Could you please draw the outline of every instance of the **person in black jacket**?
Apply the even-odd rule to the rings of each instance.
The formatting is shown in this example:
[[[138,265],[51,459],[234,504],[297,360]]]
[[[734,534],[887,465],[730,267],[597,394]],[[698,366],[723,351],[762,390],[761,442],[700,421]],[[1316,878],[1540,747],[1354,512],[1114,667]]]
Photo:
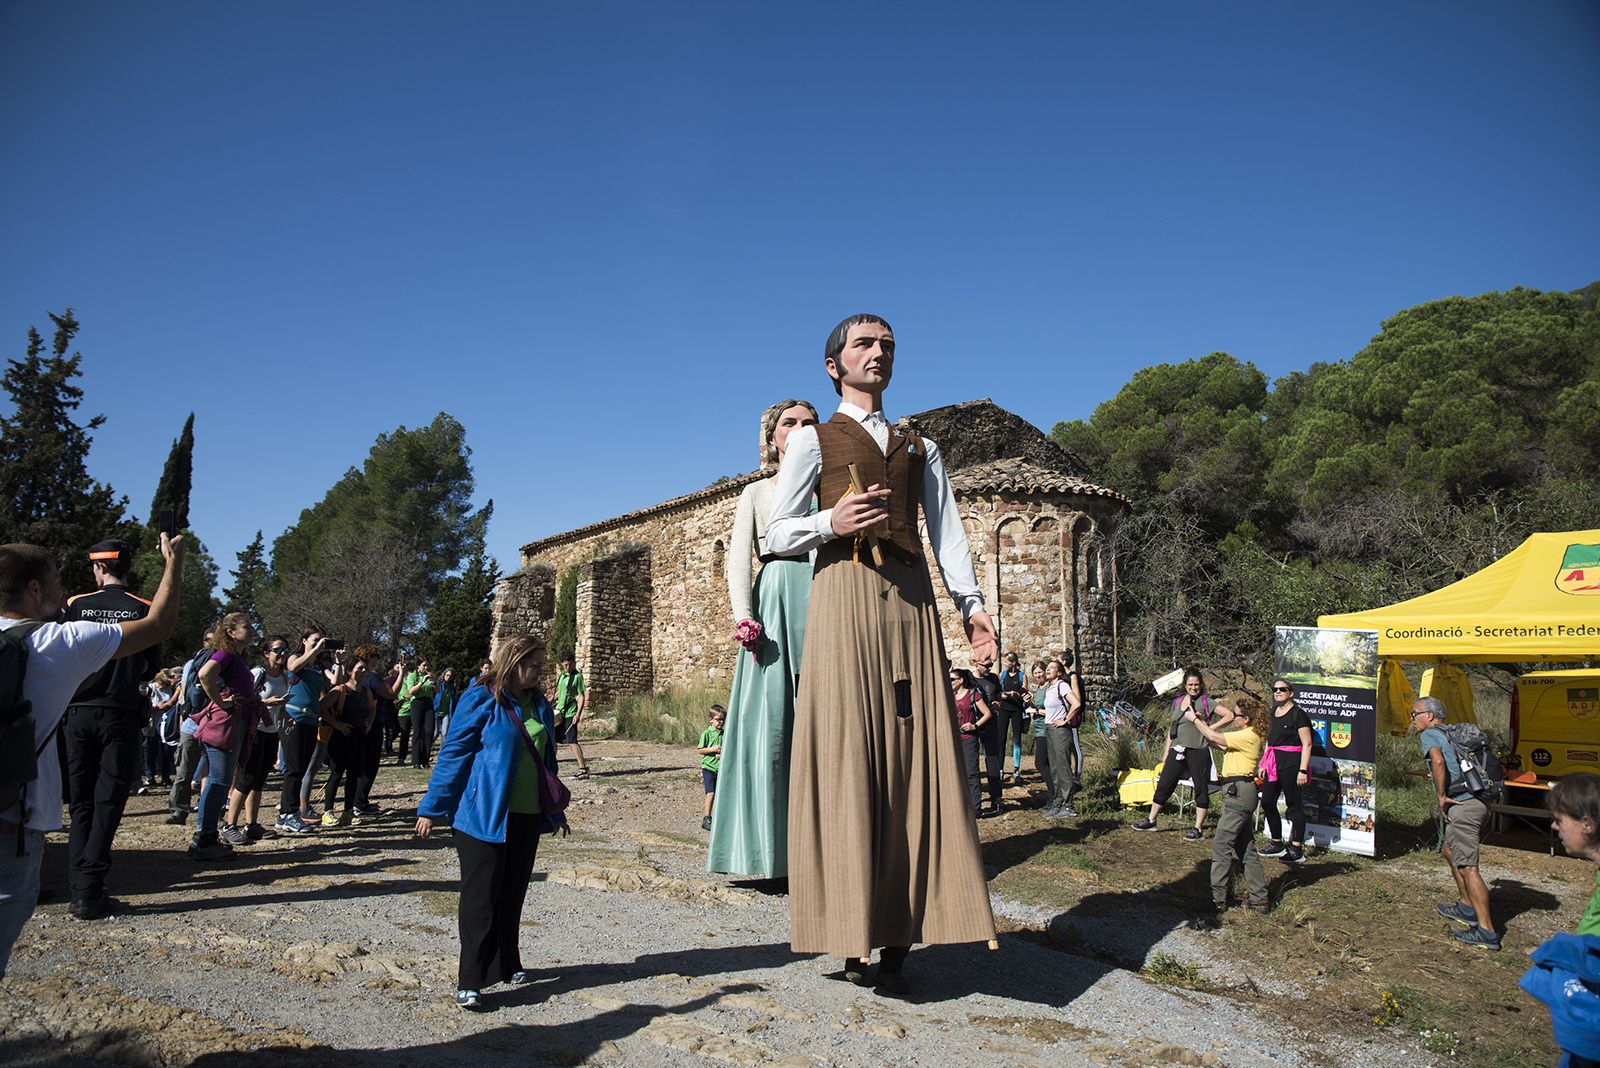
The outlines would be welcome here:
[[[111,864],[111,847],[130,792],[139,775],[142,732],[151,710],[140,686],[154,677],[160,665],[160,646],[153,646],[139,655],[113,660],[82,682],[69,703],[61,733],[66,753],[71,821],[68,843],[68,877],[71,894],[70,914],[83,921],[108,916],[117,903],[106,894],[105,884]],[[147,617],[151,605],[128,590],[127,582],[133,559],[133,546],[117,538],[91,545],[89,556],[98,590],[69,599],[65,619],[115,625]]]

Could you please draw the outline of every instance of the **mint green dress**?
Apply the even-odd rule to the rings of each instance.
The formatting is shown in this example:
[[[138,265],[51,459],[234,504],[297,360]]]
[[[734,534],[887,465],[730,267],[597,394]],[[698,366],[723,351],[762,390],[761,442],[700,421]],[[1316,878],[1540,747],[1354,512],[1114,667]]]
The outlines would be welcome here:
[[[761,644],[754,654],[740,649],[729,698],[708,855],[707,871],[771,879],[787,875],[787,838],[790,749],[796,693],[813,569],[808,559],[775,558],[764,564],[756,580],[752,609],[764,632]]]

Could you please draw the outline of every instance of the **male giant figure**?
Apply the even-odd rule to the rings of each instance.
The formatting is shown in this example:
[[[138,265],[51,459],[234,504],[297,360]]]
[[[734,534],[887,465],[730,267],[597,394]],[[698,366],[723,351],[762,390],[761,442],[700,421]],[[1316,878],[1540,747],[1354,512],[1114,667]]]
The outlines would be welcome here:
[[[878,986],[897,994],[908,990],[901,969],[911,944],[994,940],[994,925],[966,783],[937,607],[917,525],[920,506],[947,590],[962,613],[975,660],[993,662],[996,636],[982,604],[967,542],[937,446],[891,427],[881,408],[896,354],[893,332],[877,315],[855,315],[838,324],[825,344],[825,365],[842,403],[829,423],[793,430],[774,496],[767,537],[769,551],[786,557],[816,551],[791,761],[789,857],[792,946],[798,952],[824,952],[844,957],[846,978],[865,984],[862,962],[879,946]],[[821,511],[811,515],[812,496],[820,493]],[[861,477],[853,493],[852,470]]]

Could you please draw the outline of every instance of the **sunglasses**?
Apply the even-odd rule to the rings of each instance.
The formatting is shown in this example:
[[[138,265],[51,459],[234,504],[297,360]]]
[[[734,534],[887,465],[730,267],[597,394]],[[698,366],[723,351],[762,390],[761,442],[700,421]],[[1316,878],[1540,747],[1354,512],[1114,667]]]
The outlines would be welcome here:
[[[285,654],[289,651],[287,647],[272,647],[265,650],[266,653],[271,654],[277,654],[281,655]]]
[[[1273,692],[1292,692],[1290,687],[1284,686],[1273,686]]]

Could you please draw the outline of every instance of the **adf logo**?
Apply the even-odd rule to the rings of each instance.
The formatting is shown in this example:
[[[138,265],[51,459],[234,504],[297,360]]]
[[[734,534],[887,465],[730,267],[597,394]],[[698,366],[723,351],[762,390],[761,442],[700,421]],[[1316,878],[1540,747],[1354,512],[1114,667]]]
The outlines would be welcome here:
[[[1331,730],[1331,742],[1338,749],[1348,748],[1352,742],[1352,726],[1348,723],[1334,723]]]
[[[1572,544],[1566,548],[1561,566],[1556,579],[1556,586],[1563,592],[1575,595],[1600,596],[1600,545]]]

